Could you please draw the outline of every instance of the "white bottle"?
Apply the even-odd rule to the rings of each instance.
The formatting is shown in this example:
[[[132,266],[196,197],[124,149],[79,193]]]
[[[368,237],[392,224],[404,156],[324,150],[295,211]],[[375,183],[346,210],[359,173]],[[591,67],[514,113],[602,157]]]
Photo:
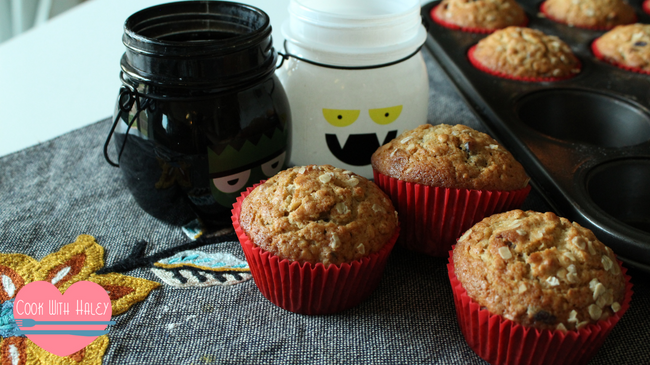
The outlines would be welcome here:
[[[291,0],[289,7],[289,18],[282,27],[288,57],[276,72],[288,96],[292,118],[291,165],[328,164],[353,171],[368,178],[373,177],[369,158],[377,148],[406,130],[427,122],[429,84],[425,63],[419,50],[426,39],[426,31],[422,25],[419,0]]]

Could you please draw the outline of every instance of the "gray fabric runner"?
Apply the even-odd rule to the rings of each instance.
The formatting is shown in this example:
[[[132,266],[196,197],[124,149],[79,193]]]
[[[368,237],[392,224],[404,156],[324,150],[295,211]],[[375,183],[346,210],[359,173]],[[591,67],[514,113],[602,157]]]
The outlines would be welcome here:
[[[311,317],[291,313],[275,307],[262,296],[252,280],[230,286],[179,288],[164,283],[144,300],[122,315],[113,318],[118,322],[109,331],[110,344],[102,361],[106,364],[431,364],[485,364],[467,345],[458,327],[444,259],[430,258],[397,248],[393,251],[379,287],[370,298],[357,307],[336,315]],[[141,210],[123,184],[119,170],[108,165],[102,157],[102,147],[110,126],[110,120],[104,120],[28,149],[0,158],[0,253],[25,253],[38,260],[76,239],[79,234],[91,234],[106,250],[105,261],[107,267],[128,257],[137,241],[149,241],[145,254],[149,255],[188,241],[181,229],[158,221]],[[647,273],[630,270],[635,292],[630,308],[590,364],[650,364],[650,291]],[[429,123],[465,124],[479,130],[486,130],[463,102],[427,51],[423,49],[430,78]],[[204,246],[196,250],[207,253],[228,252],[244,261],[243,253],[237,241]],[[550,209],[534,190],[522,208],[543,211]],[[126,272],[131,276],[162,282],[149,266]]]

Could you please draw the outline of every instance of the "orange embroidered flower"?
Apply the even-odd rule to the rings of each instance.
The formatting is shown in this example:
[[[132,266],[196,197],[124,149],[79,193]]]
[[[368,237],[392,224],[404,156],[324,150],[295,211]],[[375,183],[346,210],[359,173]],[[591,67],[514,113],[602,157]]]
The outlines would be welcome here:
[[[158,287],[159,283],[139,278],[113,273],[99,275],[94,273],[104,266],[104,248],[98,244],[91,235],[79,235],[75,242],[62,247],[59,251],[46,256],[40,262],[27,255],[19,254],[0,254],[0,300],[3,310],[3,315],[0,319],[0,335],[5,338],[0,339],[0,363],[17,365],[43,363],[52,364],[100,364],[109,342],[107,335],[100,336],[83,349],[69,356],[61,357],[48,352],[42,349],[27,338],[14,335],[18,332],[10,330],[11,324],[8,318],[10,312],[4,309],[11,307],[10,303],[21,288],[32,281],[49,281],[63,293],[74,283],[84,280],[94,282],[106,289],[111,300],[113,316],[126,312],[132,305],[145,299],[152,290]],[[2,326],[8,329],[3,331]]]

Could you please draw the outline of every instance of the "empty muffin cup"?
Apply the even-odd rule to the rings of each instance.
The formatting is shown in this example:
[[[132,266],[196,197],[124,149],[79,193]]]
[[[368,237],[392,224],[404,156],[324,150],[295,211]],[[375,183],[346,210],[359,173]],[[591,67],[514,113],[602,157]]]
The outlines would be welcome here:
[[[650,159],[623,159],[602,164],[589,173],[587,177],[587,190],[590,197],[597,206],[615,219],[627,225],[650,234],[650,192],[647,188],[650,184]]]
[[[536,131],[556,139],[572,142],[584,143],[597,146],[619,148],[638,144],[650,140],[650,116],[640,108],[622,99],[602,93],[577,89],[551,89],[532,93],[524,96],[517,102],[516,109],[517,115],[522,122]]]

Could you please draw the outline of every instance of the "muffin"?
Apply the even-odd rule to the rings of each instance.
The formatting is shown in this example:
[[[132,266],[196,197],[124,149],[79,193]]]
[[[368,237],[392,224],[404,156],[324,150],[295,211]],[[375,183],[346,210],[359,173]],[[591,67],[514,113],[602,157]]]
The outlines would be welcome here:
[[[482,32],[488,32],[514,25],[519,26],[524,26],[527,22],[527,18],[524,11],[515,0],[442,0],[440,4],[433,8],[431,14],[433,20],[444,26],[467,31]]]
[[[403,229],[400,243],[413,250],[436,256],[446,256],[449,249],[462,232],[489,214],[519,207],[529,192],[528,177],[522,165],[502,146],[490,136],[463,125],[434,125],[425,124],[404,133],[378,149],[371,158],[375,181],[390,196],[398,211]]]
[[[433,125],[425,124],[404,133],[378,149],[371,158],[373,168],[382,174],[405,181],[431,186],[484,190],[514,190],[524,188],[528,183],[529,179],[520,163],[502,146],[490,136],[463,125]]]
[[[385,262],[396,240],[399,231],[397,214],[389,198],[372,182],[354,173],[327,165],[321,166],[310,165],[285,170],[243,194],[233,208],[233,223],[243,248],[256,284],[271,302],[290,311],[307,314],[321,314],[338,312],[356,305],[373,291],[381,276]]]
[[[487,217],[463,234],[454,248],[448,267],[461,328],[470,346],[480,355],[492,363],[508,363],[499,359],[478,339],[482,334],[491,333],[499,342],[490,344],[505,351],[500,355],[504,358],[530,357],[540,363],[584,363],[593,355],[611,329],[628,307],[631,295],[631,285],[612,251],[596,238],[591,231],[552,213],[515,210]],[[557,351],[535,355],[526,352],[550,342]],[[489,316],[490,320],[476,328],[475,317]],[[519,345],[529,340],[527,347]],[[530,337],[523,339],[522,334]]]
[[[650,25],[637,23],[635,24],[618,26],[605,34],[592,43],[592,48],[597,57],[614,65],[637,72],[650,73]]]
[[[474,66],[485,72],[502,77],[528,81],[549,81],[565,79],[573,76],[580,72],[580,63],[567,44],[555,36],[549,36],[538,30],[514,26],[497,31],[478,42],[478,44],[470,49],[469,56],[470,60]]]
[[[542,4],[541,9],[542,13],[552,20],[572,26],[596,29],[609,29],[617,25],[634,23],[637,18],[634,10],[628,3],[623,0],[547,0]]]

